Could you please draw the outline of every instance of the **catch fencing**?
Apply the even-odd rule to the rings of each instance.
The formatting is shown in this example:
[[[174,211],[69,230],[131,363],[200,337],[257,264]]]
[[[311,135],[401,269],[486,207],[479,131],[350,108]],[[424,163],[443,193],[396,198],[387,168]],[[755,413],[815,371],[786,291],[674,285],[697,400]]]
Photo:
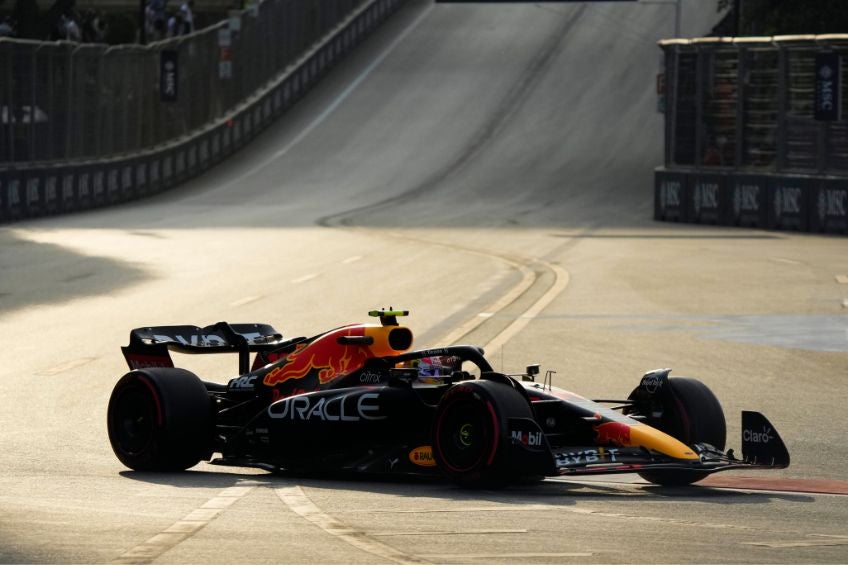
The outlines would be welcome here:
[[[659,84],[665,119],[665,165],[655,172],[655,217],[660,220],[752,226],[779,229],[848,233],[848,89],[845,78],[845,60],[848,55],[848,35],[825,35],[757,38],[711,38],[661,41],[665,63]]]
[[[192,34],[146,45],[110,46],[57,42],[51,43],[0,39],[0,76],[6,77],[0,85],[0,221],[82,209],[128,200],[166,189],[206,170],[236,150],[282,114],[336,63],[395,11],[405,0],[266,0],[233,15],[229,20]]]

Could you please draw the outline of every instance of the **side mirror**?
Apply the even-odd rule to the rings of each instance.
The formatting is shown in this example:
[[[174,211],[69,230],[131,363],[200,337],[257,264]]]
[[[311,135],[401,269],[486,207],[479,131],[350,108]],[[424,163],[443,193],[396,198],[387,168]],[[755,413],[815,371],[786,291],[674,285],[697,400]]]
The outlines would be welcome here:
[[[533,364],[526,367],[526,373],[522,380],[528,381],[535,382],[535,376],[539,374],[540,370],[540,364]]]

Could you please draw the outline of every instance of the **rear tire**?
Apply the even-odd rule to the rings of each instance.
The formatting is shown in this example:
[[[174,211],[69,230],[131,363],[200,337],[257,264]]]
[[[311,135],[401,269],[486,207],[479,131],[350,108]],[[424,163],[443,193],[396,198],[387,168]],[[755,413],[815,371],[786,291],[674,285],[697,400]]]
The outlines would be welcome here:
[[[511,386],[492,380],[464,381],[454,386],[445,393],[438,407],[434,421],[432,442],[434,456],[439,467],[446,476],[463,486],[470,487],[501,486],[521,479],[523,475],[520,466],[510,459],[508,418],[533,418],[532,410],[526,399]]]
[[[213,417],[206,387],[198,377],[186,370],[175,368],[151,368],[131,372],[122,377],[114,387],[108,407],[107,422],[109,438],[114,452],[120,461],[129,468],[140,471],[171,471],[184,470],[211,456],[212,451]]]
[[[652,425],[690,446],[697,443],[707,443],[721,450],[725,449],[726,439],[726,421],[719,401],[710,389],[703,383],[693,378],[670,378],[667,382],[670,392],[664,401],[662,418]],[[694,471],[652,471],[638,473],[641,477],[652,483],[667,486],[685,486],[704,479],[709,473]]]

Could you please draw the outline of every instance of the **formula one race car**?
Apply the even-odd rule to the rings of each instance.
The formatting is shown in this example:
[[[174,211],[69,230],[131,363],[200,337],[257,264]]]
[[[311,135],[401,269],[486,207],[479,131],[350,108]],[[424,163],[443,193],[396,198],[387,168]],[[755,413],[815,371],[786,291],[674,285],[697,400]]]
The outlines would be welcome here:
[[[182,471],[200,462],[306,473],[345,472],[376,474],[443,474],[462,485],[498,485],[545,476],[635,472],[654,484],[688,485],[714,472],[737,468],[783,468],[789,465],[788,451],[770,422],[758,412],[742,412],[741,458],[725,446],[725,418],[718,400],[702,382],[688,378],[669,378],[669,369],[648,372],[625,400],[591,400],[536,380],[539,368],[532,364],[523,375],[512,376],[494,372],[478,347],[461,345],[410,352],[413,334],[396,319],[408,312],[385,310],[371,312],[381,323],[348,325],[308,338],[285,339],[269,325],[219,323],[208,327],[170,326],[133,329],[123,353],[131,369],[115,386],[108,406],[108,431],[112,448],[121,462],[135,470]],[[169,351],[188,353],[239,353],[239,375],[224,384],[203,381],[188,371],[174,367]]]

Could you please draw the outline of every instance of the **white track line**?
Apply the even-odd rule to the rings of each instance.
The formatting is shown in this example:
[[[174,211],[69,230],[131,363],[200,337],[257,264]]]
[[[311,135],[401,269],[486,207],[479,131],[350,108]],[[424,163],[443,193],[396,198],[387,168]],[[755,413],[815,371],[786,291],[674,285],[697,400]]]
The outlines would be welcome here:
[[[567,288],[570,278],[568,272],[558,265],[545,262],[543,264],[555,274],[554,284],[532,305],[526,310],[524,314],[516,319],[483,347],[489,357],[494,358],[494,353],[503,348],[505,344],[522,330],[534,319],[560,294]]]
[[[404,565],[411,564],[417,565],[431,563],[414,555],[407,554],[393,547],[369,537],[365,532],[351,527],[321,511],[306,495],[300,486],[296,486],[274,489],[278,496],[292,511],[318,527],[325,532],[354,547],[383,559]]]
[[[252,491],[254,487],[250,487],[231,487],[224,490],[218,495],[210,499],[199,508],[186,515],[183,519],[174,523],[170,527],[155,535],[143,543],[131,549],[111,563],[123,565],[134,565],[151,563],[164,553],[195,534],[226,509]]]

